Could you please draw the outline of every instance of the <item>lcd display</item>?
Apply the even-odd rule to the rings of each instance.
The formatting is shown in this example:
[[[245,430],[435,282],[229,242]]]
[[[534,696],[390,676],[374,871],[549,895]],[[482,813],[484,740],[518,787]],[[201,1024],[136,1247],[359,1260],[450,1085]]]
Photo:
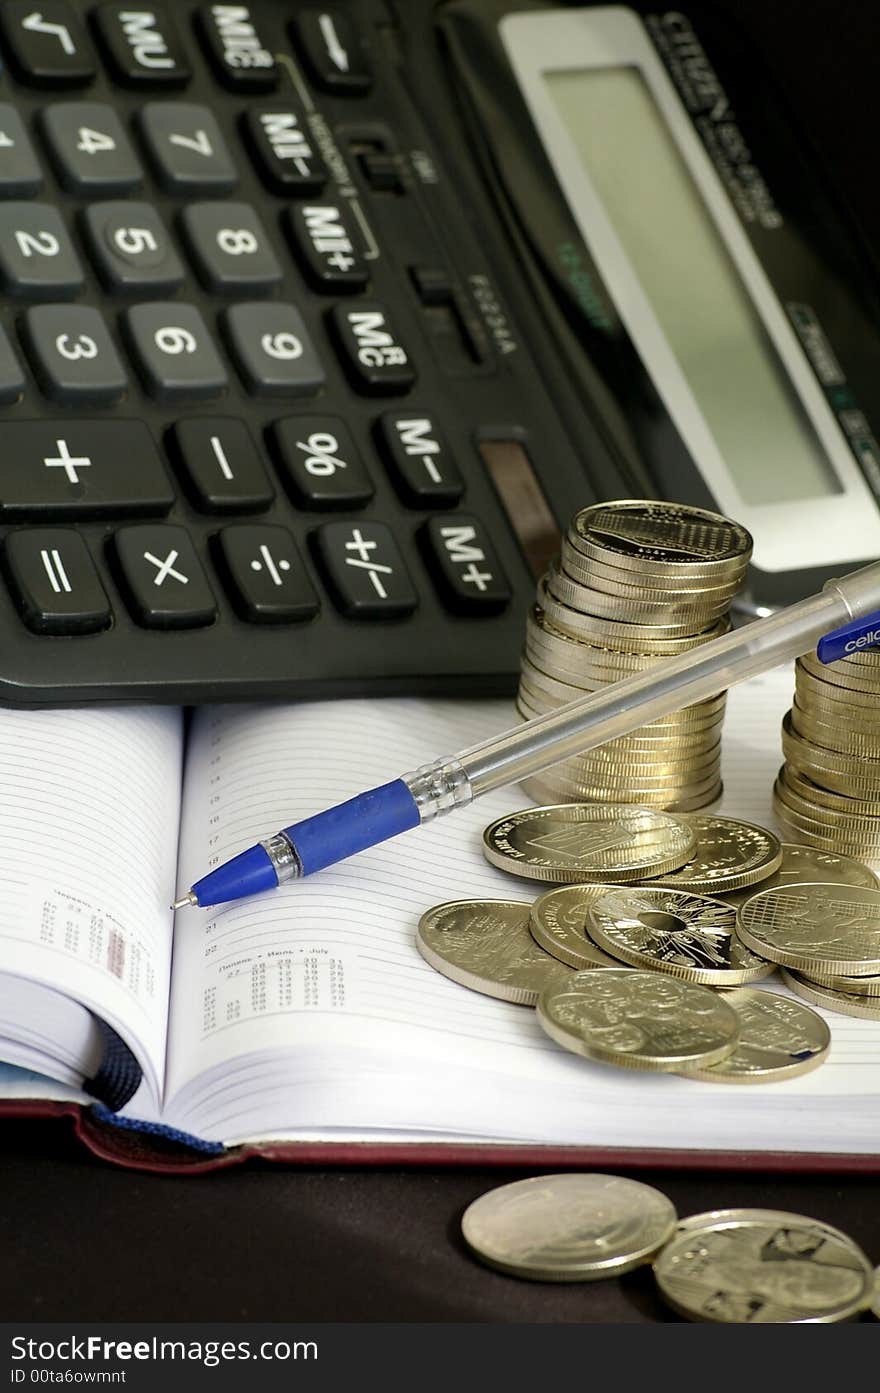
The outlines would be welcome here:
[[[732,257],[705,204],[660,109],[636,66],[618,66],[544,72],[543,78],[623,251],[737,488],[745,503],[759,505],[828,496],[842,489]],[[645,357],[630,314],[629,331]],[[609,285],[614,285],[607,266],[599,266]],[[663,392],[653,363],[645,362]],[[583,228],[586,243],[590,245],[589,228]]]

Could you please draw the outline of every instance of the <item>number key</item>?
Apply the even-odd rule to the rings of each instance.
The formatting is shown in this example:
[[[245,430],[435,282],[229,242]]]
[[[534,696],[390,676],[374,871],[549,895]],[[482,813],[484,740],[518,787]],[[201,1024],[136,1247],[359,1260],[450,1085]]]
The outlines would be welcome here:
[[[207,289],[218,292],[267,288],[281,282],[282,272],[258,215],[251,204],[216,202],[193,203],[182,211],[181,224],[200,279]]]
[[[236,185],[238,177],[226,144],[213,113],[209,108],[192,104],[162,101],[147,103],[142,109],[140,117],[141,129],[150,158],[163,185],[171,192],[231,192]]]
[[[105,403],[117,400],[124,394],[127,384],[125,370],[98,309],[82,306],[46,305],[28,309],[24,319],[24,338],[26,347],[43,390],[53,399],[72,404],[83,402]]]
[[[43,179],[34,148],[20,115],[14,106],[4,103],[0,107],[0,197],[33,197],[42,187]]]
[[[172,302],[156,302],[133,306],[124,316],[123,323],[137,364],[149,392],[158,399],[195,399],[217,396],[227,384],[227,375],[201,315],[194,306]]]
[[[92,203],[83,214],[85,234],[90,253],[103,283],[112,291],[121,292],[137,291],[163,293],[178,289],[184,282],[184,268],[156,209],[151,204],[124,201]]]
[[[59,178],[66,188],[81,193],[123,193],[139,186],[142,178],[141,168],[128,136],[115,110],[104,103],[56,103],[46,108],[42,117],[42,128]]]
[[[249,393],[259,396],[272,395],[290,396],[312,395],[324,384],[325,374],[300,312],[293,305],[280,302],[238,304],[226,311],[224,322],[230,348]]]
[[[45,204],[26,202],[12,202],[0,205],[0,281],[7,293],[24,298],[39,299],[53,299],[74,296],[83,286],[83,275],[81,266],[66,228],[56,208]]]

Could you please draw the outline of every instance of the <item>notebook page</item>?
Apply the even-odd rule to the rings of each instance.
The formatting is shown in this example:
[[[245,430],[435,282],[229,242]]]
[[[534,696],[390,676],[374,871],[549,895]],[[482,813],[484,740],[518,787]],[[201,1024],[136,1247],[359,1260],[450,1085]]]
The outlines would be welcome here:
[[[186,1119],[195,1132],[227,1139],[246,1136],[260,1115],[252,1097],[282,1099],[284,1084],[299,1078],[304,1105],[296,1116],[303,1128],[384,1128],[410,1135],[421,1131],[593,1143],[598,1116],[605,1131],[597,1140],[625,1144],[754,1146],[832,1149],[841,1143],[813,1126],[812,1100],[877,1094],[875,1061],[880,1025],[835,1015],[833,1059],[812,1075],[774,1086],[771,1095],[679,1080],[646,1080],[578,1061],[547,1040],[531,1012],[460,988],[429,968],[416,953],[412,934],[421,911],[442,899],[484,895],[528,901],[545,887],[495,871],[482,858],[479,835],[488,820],[528,801],[512,788],[287,889],[214,911],[187,910],[178,916],[172,994],[168,1092],[173,1096],[204,1069],[225,1067],[225,1086],[213,1078],[209,1096],[193,1102]],[[510,705],[392,700],[210,713],[196,723],[189,754],[182,838],[181,884],[203,873],[210,855],[226,858],[275,828],[424,761],[425,757],[463,747],[510,723]],[[792,689],[790,668],[734,690],[725,737],[726,788],[722,811],[769,823],[771,786],[780,758],[779,723]],[[849,1144],[873,1150],[877,1142],[868,1135]],[[281,1061],[270,1052],[287,1047],[296,1052]],[[718,1127],[709,1141],[713,1101]],[[275,1132],[293,1123],[274,1116]]]
[[[174,885],[182,758],[182,717],[179,709],[110,709],[68,711],[0,711],[0,964],[4,972],[29,977],[77,1000],[110,1022],[133,1050],[157,1093],[161,1088],[167,1020],[171,938],[170,902]]]

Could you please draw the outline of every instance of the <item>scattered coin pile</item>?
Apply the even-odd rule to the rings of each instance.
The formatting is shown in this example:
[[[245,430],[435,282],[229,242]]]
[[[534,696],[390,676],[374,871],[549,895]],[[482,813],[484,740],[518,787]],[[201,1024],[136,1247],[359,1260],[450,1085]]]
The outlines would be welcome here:
[[[461,1218],[462,1235],[471,1252],[487,1265],[520,1278],[556,1282],[586,1281],[621,1275],[651,1261],[659,1294],[675,1312],[692,1321],[720,1323],[835,1323],[878,1309],[875,1272],[865,1253],[848,1235],[818,1220],[787,1212],[751,1209],[717,1210],[679,1220],[670,1199],[654,1187],[622,1177],[587,1172],[537,1176],[499,1186],[474,1200]]]
[[[771,832],[755,824],[708,813],[678,814],[622,805],[571,805],[524,809],[489,824],[482,839],[487,860],[523,879],[564,882],[530,904],[514,900],[460,900],[435,906],[422,914],[415,937],[419,951],[433,967],[459,984],[501,999],[535,1007],[540,1025],[559,1045],[582,1056],[614,1065],[728,1083],[755,1083],[786,1078],[819,1066],[829,1051],[831,1035],[824,1019],[798,999],[752,987],[781,968],[792,993],[833,1011],[880,1018],[880,889],[874,873],[851,858],[797,845],[781,845]]]
[[[877,705],[880,698],[880,649],[869,648],[828,664],[822,664],[814,653],[797,659],[795,670],[796,686],[793,705],[784,718],[782,740],[785,760],[774,787],[774,811],[797,840],[827,850],[843,852],[870,861],[880,861],[880,723],[877,718]]]
[[[627,676],[646,670],[727,631],[729,605],[742,584],[751,552],[751,536],[740,526],[717,514],[684,505],[655,501],[627,500],[586,507],[575,516],[562,543],[561,556],[539,582],[536,606],[529,616],[517,703],[519,714],[527,720]],[[558,764],[525,782],[524,787],[538,802],[598,800],[633,803],[683,811],[705,806],[721,794],[720,747],[725,698],[722,693]]]

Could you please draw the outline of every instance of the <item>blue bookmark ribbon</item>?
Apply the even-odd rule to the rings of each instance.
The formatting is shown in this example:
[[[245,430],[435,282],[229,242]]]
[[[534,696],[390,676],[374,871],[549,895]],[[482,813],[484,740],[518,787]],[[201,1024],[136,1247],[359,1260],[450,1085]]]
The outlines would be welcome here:
[[[821,663],[826,664],[876,646],[880,645],[880,610],[839,628],[824,636],[817,644],[817,655]]]

